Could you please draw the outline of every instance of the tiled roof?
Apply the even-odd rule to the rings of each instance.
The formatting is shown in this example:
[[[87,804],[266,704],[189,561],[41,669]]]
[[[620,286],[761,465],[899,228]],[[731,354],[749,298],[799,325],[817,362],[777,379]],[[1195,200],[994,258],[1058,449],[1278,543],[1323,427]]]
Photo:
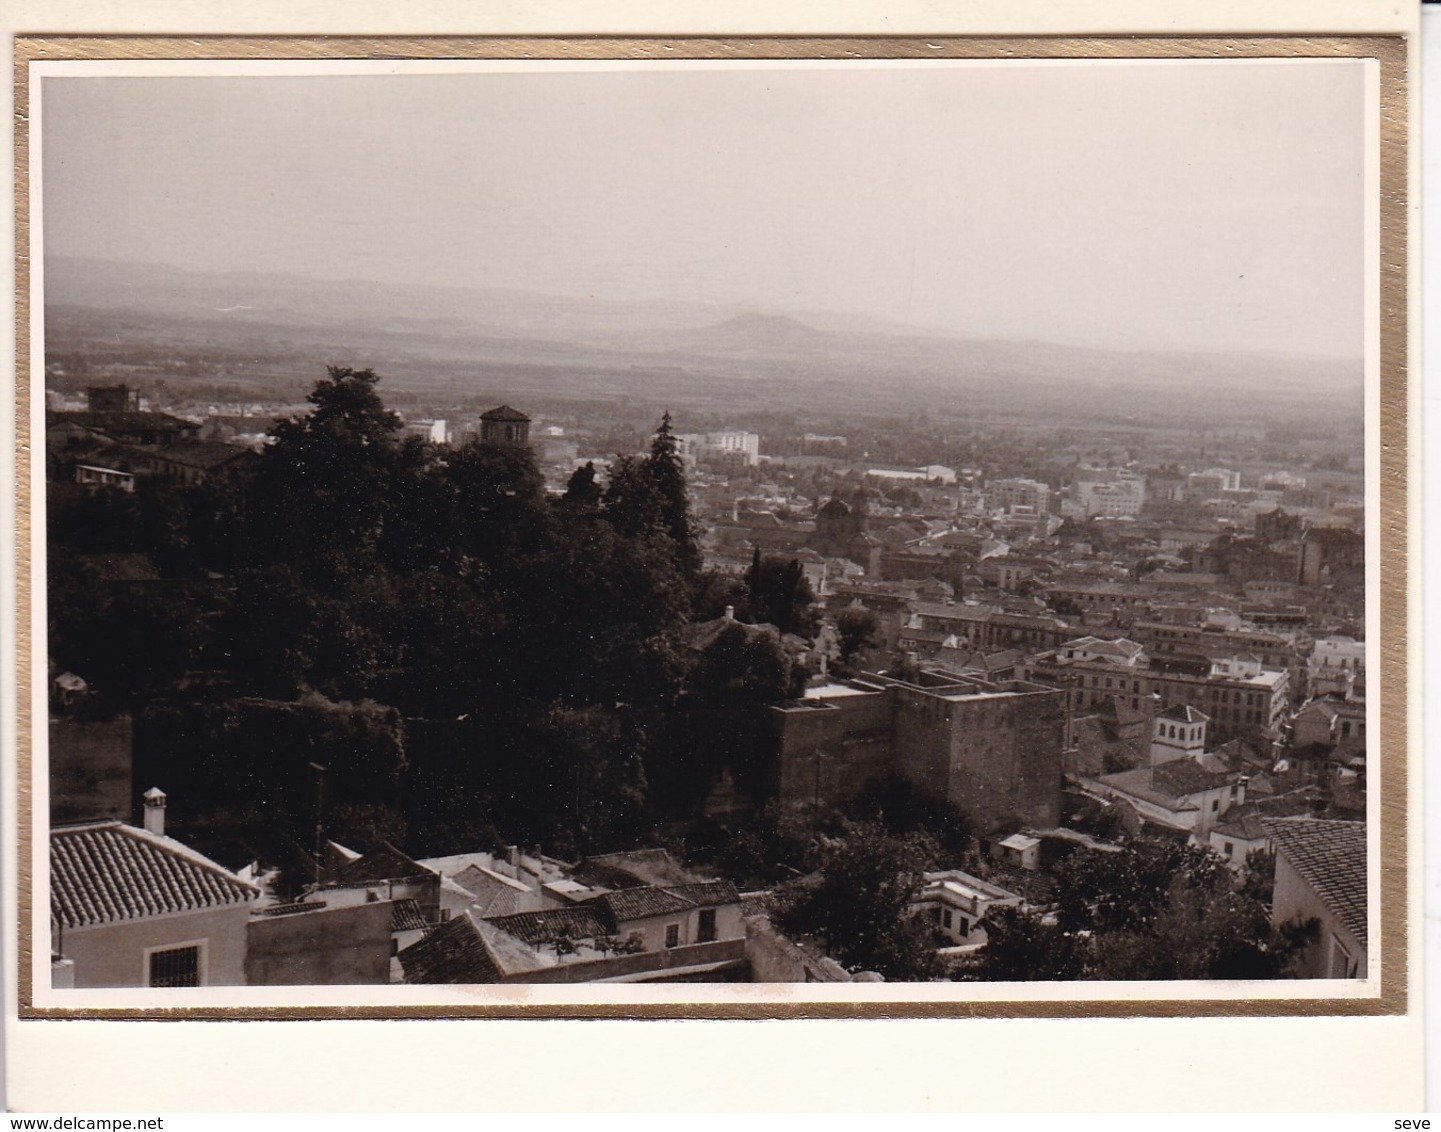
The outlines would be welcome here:
[[[671,886],[692,883],[700,879],[682,866],[665,849],[642,849],[594,856],[583,859],[573,873],[574,878],[582,883],[612,887],[630,887],[641,885]]]
[[[1159,713],[1157,718],[1185,723],[1196,723],[1209,721],[1210,717],[1193,706],[1176,704]]]
[[[414,898],[404,898],[392,901],[391,932],[423,930],[428,924]]]
[[[497,887],[489,893],[477,894],[471,909],[483,919],[492,919],[522,912],[521,906],[524,893],[518,893],[513,889]]]
[[[739,903],[740,896],[734,884],[726,880],[674,886],[667,886],[667,891],[698,906],[707,907]]]
[[[1336,914],[1363,946],[1367,941],[1366,827],[1364,823],[1303,818],[1264,818],[1263,823],[1279,854],[1285,857],[1326,906]]]
[[[693,623],[684,629],[683,636],[687,646],[696,652],[707,652],[725,635],[733,635],[748,642],[765,638],[776,638],[780,634],[774,626],[746,623],[722,616],[709,621]]]
[[[320,900],[303,900],[282,904],[272,904],[252,909],[251,916],[266,917],[276,917],[322,911],[328,906],[326,901]]]
[[[434,929],[421,940],[399,952],[398,958],[406,983],[455,984],[490,983],[498,981],[503,972],[485,943],[478,924],[465,912]]]
[[[55,829],[50,836],[52,913],[62,926],[74,928],[247,903],[258,898],[261,891],[178,841],[114,821]]]
[[[367,853],[356,860],[341,865],[331,883],[339,885],[364,884],[435,875],[434,871],[420,864],[392,846],[384,845],[378,849]]]
[[[1234,811],[1223,821],[1215,827],[1214,832],[1223,836],[1248,841],[1259,841],[1266,836],[1262,818],[1259,812],[1248,806],[1244,810]]]
[[[1050,904],[1056,898],[1056,882],[1050,875],[1039,871],[1013,868],[988,861],[985,879],[991,884],[1021,895],[1028,904],[1039,906]]]
[[[135,410],[115,412],[97,412],[69,410],[51,413],[51,421],[72,423],[84,427],[109,432],[131,432],[161,429],[166,430],[199,430],[199,424],[166,413]]]
[[[1193,759],[1183,758],[1167,762],[1153,768],[1152,775],[1152,788],[1175,798],[1225,785],[1229,778],[1228,773],[1209,770]]]
[[[486,922],[528,944],[545,944],[561,937],[573,939],[592,938],[614,933],[615,925],[604,916],[603,910],[589,904],[574,907],[517,913],[498,917],[488,918]]]
[[[530,418],[525,414],[507,405],[503,405],[480,414],[480,420],[495,421],[529,422]]]
[[[1126,796],[1157,804],[1175,812],[1180,812],[1197,809],[1194,803],[1180,804],[1183,797],[1205,787],[1189,788],[1179,782],[1183,776],[1189,777],[1189,772],[1173,772],[1166,776],[1161,776],[1161,772],[1169,763],[1157,768],[1143,767],[1101,776],[1100,783]],[[1208,778],[1213,776],[1196,766],[1196,771]],[[1182,785],[1181,790],[1174,789],[1178,784]]]
[[[682,912],[695,907],[694,902],[665,889],[650,886],[641,888],[620,889],[600,896],[589,902],[603,907],[608,915],[618,924],[627,921]]]
[[[450,879],[463,888],[474,894],[479,895],[495,889],[508,889],[520,896],[532,891],[527,885],[517,880],[480,865],[471,865],[451,875]]]
[[[210,441],[186,441],[164,446],[144,446],[133,449],[146,455],[201,469],[211,469],[241,458],[253,456],[251,450],[222,442]]]

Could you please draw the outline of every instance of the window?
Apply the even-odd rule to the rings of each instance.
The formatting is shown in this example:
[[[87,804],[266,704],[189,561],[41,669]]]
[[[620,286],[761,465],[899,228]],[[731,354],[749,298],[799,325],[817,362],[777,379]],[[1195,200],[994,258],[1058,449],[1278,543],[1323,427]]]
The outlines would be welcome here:
[[[1211,809],[1213,813],[1219,810],[1219,798],[1212,800]]]
[[[1224,854],[1229,857],[1233,855],[1234,846],[1232,841],[1224,841]]]
[[[151,951],[147,955],[147,985],[151,987],[197,987],[201,985],[200,944],[192,944],[184,946]]]
[[[676,948],[679,944],[679,934],[680,928],[679,924],[667,924],[665,930],[665,948]]]
[[[952,913],[950,909],[944,909],[942,913],[942,918],[943,926],[948,929],[952,928],[953,922]]]
[[[701,943],[714,941],[717,937],[716,914],[716,909],[702,909],[699,913],[698,932],[697,941]]]

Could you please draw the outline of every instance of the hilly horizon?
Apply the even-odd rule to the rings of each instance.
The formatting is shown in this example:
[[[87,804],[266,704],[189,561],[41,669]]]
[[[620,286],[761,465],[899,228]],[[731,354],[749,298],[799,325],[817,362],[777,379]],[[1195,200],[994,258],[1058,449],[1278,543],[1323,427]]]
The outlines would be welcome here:
[[[1361,412],[1361,364],[1344,359],[1149,349],[1126,350],[948,334],[835,311],[779,312],[686,299],[643,300],[582,298],[500,289],[313,279],[290,275],[188,271],[163,265],[54,257],[46,260],[45,283],[49,344],[95,336],[241,347],[259,340],[282,341],[305,356],[345,349],[402,363],[412,357],[453,365],[527,366],[563,370],[583,393],[587,368],[632,370],[640,392],[648,371],[688,374],[740,390],[748,383],[790,382],[832,390],[849,403],[875,396],[878,381],[891,393],[927,397],[964,394],[995,407],[1060,405],[1079,396],[1134,411],[1136,398],[1211,399],[1216,411],[1233,416],[1249,403],[1274,407],[1279,398],[1299,396],[1344,418]]]

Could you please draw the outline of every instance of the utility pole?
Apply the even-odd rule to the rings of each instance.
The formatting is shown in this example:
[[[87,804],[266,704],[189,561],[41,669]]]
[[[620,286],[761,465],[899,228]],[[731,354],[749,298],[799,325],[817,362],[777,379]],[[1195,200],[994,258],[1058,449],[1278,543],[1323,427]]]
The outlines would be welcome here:
[[[312,761],[309,766],[315,777],[315,811],[314,856],[315,883],[318,888],[322,882],[322,855],[324,780],[327,768]]]

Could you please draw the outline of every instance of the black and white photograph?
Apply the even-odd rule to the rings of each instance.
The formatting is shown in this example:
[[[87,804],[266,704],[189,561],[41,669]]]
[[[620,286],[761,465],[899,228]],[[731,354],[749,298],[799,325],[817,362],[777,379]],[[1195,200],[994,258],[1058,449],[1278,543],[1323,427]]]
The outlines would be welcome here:
[[[1377,1000],[1384,932],[1404,930],[1404,908],[1380,909],[1383,806],[1405,807],[1404,690],[1382,658],[1379,63],[1341,52],[1311,58],[793,59],[88,62],[32,64],[29,267],[34,570],[32,995],[44,1008],[300,1004],[744,1002],[1087,1002],[1160,999]]]

